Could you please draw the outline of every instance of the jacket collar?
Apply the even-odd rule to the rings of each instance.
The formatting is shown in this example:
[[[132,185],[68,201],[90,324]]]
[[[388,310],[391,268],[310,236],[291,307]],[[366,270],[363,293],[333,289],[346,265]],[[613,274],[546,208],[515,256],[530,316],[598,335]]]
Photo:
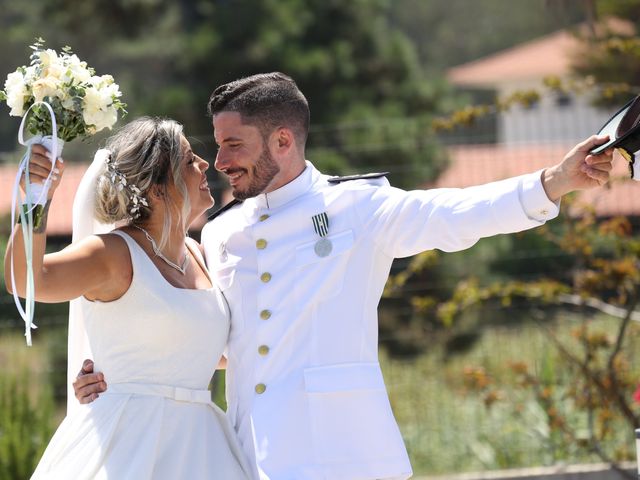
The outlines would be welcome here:
[[[320,178],[321,174],[309,161],[306,161],[306,167],[301,174],[290,182],[272,192],[259,194],[258,196],[244,200],[243,204],[249,208],[254,209],[276,209],[294,200],[309,191],[314,183]]]

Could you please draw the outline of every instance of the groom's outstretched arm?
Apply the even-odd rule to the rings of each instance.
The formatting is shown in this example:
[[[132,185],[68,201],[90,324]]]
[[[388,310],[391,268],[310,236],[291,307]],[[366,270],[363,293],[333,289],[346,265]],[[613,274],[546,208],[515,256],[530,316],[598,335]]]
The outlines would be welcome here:
[[[73,383],[74,393],[80,404],[87,404],[92,402],[99,397],[99,394],[107,390],[107,386],[102,372],[93,373],[94,365],[92,360],[86,359],[84,361],[81,369]]]

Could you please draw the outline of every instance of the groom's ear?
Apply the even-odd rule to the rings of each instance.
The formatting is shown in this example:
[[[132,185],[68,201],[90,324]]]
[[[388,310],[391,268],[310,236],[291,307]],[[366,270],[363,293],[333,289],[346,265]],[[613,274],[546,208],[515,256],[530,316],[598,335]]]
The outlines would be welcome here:
[[[284,127],[280,127],[273,132],[271,136],[272,144],[278,153],[287,153],[294,144],[295,142],[295,138],[292,131],[289,129]]]

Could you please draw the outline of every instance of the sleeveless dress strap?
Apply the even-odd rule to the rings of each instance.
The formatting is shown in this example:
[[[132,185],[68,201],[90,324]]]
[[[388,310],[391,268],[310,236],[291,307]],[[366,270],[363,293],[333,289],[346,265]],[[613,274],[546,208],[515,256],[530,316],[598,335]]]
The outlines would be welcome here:
[[[144,263],[140,257],[140,253],[144,253],[142,249],[132,237],[128,234],[120,230],[115,229],[109,232],[109,234],[113,234],[118,236],[122,238],[127,245],[131,259],[134,281],[136,277],[136,273],[142,274],[144,267]]]
[[[120,230],[115,229],[107,233],[112,234],[114,234],[124,239],[128,246],[131,247],[132,243],[138,246],[134,239],[131,236],[124,232]],[[132,250],[131,248],[129,249]]]

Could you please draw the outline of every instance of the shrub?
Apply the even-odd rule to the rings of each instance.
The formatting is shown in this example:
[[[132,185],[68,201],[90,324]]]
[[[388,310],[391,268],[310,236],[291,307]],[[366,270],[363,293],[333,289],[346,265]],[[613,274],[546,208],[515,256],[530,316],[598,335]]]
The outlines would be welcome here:
[[[38,388],[39,392],[34,402],[30,400],[30,386],[33,378],[24,368],[19,374],[4,372],[0,373],[0,480],[15,480],[28,479],[32,473],[54,431],[54,408],[52,395],[49,387]]]

